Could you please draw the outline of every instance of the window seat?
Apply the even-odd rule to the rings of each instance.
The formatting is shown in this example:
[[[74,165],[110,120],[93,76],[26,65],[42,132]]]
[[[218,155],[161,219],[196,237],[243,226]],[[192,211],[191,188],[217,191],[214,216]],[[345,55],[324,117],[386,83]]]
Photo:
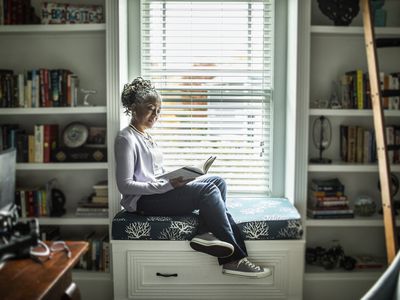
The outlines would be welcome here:
[[[223,275],[216,258],[192,250],[188,242],[196,233],[198,218],[196,214],[178,217],[152,216],[144,216],[124,211],[119,212],[114,218],[112,226],[112,255],[113,265],[114,299],[239,299],[281,299],[302,300],[302,287],[304,267],[304,254],[305,242],[302,238],[301,216],[287,199],[273,198],[271,199],[228,199],[228,209],[239,226],[244,237],[249,257],[253,262],[272,268],[272,275],[262,279],[252,279]]]
[[[238,225],[245,240],[274,240],[301,239],[303,231],[301,223],[301,218],[295,207],[286,198],[273,198],[265,199],[257,198],[243,199],[233,198],[228,200],[227,206],[229,211]],[[122,210],[114,217],[112,225],[112,236],[114,240],[191,240],[196,234],[198,222],[198,215],[195,213],[183,216],[144,216]]]

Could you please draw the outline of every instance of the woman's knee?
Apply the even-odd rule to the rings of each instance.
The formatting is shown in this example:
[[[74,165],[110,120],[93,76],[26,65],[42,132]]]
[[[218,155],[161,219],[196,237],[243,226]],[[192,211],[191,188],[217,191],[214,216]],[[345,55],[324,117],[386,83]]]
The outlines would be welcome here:
[[[207,204],[215,205],[221,202],[223,202],[220,189],[214,184],[212,183],[207,183],[204,187],[202,194],[202,202],[206,203]]]

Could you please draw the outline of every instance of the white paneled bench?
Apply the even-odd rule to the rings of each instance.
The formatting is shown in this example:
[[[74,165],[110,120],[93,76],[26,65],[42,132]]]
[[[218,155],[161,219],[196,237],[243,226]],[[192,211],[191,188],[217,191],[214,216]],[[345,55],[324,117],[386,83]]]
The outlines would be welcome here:
[[[249,257],[255,263],[271,267],[273,271],[273,275],[262,279],[252,279],[223,275],[216,258],[192,250],[188,242],[196,233],[198,219],[195,213],[185,216],[170,217],[160,216],[144,216],[124,211],[119,212],[114,218],[112,228],[112,249],[114,292],[114,299],[250,299],[302,299],[302,283],[304,264],[304,244],[300,215],[290,202],[283,198],[271,198],[269,199],[229,199],[227,204],[230,212],[238,224],[245,239]]]

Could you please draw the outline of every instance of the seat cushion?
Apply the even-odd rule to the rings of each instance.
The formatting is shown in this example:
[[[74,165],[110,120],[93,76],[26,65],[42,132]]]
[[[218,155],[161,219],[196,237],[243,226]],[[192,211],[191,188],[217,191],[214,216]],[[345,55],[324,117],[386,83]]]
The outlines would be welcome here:
[[[260,240],[300,239],[303,232],[300,215],[294,206],[286,198],[232,198],[227,200],[227,207],[234,219],[238,224],[244,239]],[[190,240],[196,235],[199,222],[198,220],[199,216],[196,212],[182,216],[145,216],[123,210],[116,214],[113,220],[112,227],[112,236],[114,240]]]

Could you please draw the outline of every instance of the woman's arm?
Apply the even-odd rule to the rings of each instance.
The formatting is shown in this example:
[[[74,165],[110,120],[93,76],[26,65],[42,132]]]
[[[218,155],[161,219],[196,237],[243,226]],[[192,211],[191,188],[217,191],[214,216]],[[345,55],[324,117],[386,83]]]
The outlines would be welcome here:
[[[140,195],[161,194],[173,189],[173,187],[169,181],[163,180],[156,181],[152,182],[139,182],[133,180],[134,174],[135,160],[137,159],[133,143],[130,143],[128,139],[122,136],[117,136],[115,143],[116,172],[117,185],[120,192],[125,195],[131,194],[136,195]]]

